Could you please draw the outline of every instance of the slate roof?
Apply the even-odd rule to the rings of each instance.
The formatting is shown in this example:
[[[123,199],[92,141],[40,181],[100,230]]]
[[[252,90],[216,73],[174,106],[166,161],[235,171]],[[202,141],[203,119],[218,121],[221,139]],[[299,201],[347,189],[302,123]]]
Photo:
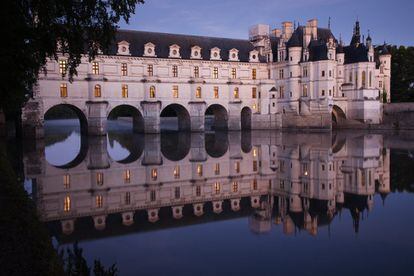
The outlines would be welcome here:
[[[198,46],[202,48],[201,53],[203,60],[210,60],[210,49],[217,47],[221,49],[220,56],[223,61],[228,61],[229,57],[229,50],[234,48],[238,50],[239,60],[242,62],[249,62],[249,52],[255,49],[249,40],[224,38],[176,34],[140,31],[124,30],[118,30],[117,32],[115,41],[111,47],[109,54],[112,55],[116,55],[117,51],[117,43],[124,40],[130,43],[130,50],[131,56],[142,57],[144,52],[144,45],[150,42],[155,45],[155,53],[158,58],[168,58],[169,54],[169,47],[174,44],[180,45],[180,54],[182,59],[190,59],[191,53],[191,48],[194,46]],[[265,62],[265,57],[259,57],[261,62]]]
[[[345,59],[345,64],[348,64],[362,62],[368,62],[368,48],[363,44],[359,44],[358,46],[354,46],[354,45],[344,47]]]

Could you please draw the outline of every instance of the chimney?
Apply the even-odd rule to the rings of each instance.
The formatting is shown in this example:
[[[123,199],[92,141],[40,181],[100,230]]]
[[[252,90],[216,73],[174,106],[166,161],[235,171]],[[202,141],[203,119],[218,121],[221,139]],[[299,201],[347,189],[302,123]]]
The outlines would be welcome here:
[[[303,43],[304,43],[303,47],[306,48],[307,48],[311,40],[312,35],[312,31],[310,26],[306,25],[308,26],[303,27]]]
[[[293,32],[293,23],[288,21],[284,21],[286,22],[282,22],[282,34],[286,41],[289,40]]]
[[[279,38],[281,36],[282,32],[281,30],[276,28],[277,29],[273,29],[271,33],[272,33],[273,36]]]
[[[318,35],[317,37],[318,20],[316,19],[310,19],[312,20],[308,20],[307,25],[305,26],[310,27],[311,31],[311,35],[313,39],[317,39]]]

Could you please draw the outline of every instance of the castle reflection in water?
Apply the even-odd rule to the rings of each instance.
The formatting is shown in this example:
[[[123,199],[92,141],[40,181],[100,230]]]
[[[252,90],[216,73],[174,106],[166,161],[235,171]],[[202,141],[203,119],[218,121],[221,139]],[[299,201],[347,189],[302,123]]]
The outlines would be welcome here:
[[[110,133],[107,137],[81,139],[80,153],[70,162],[60,166],[55,166],[48,162],[45,153],[45,145],[37,145],[36,150],[27,153],[24,159],[25,175],[32,181],[34,198],[42,220],[68,241],[139,231],[181,226],[240,217],[249,217],[249,228],[255,233],[266,233],[273,227],[283,227],[284,234],[291,234],[298,230],[304,230],[316,236],[319,228],[329,224],[337,215],[346,210],[352,214],[354,231],[358,231],[359,224],[365,213],[373,208],[374,195],[379,192],[383,199],[390,190],[390,151],[384,147],[382,135],[338,133],[326,134],[306,134],[263,132],[228,132],[230,133],[139,135]],[[108,152],[117,142],[130,154],[122,160],[114,160]]]

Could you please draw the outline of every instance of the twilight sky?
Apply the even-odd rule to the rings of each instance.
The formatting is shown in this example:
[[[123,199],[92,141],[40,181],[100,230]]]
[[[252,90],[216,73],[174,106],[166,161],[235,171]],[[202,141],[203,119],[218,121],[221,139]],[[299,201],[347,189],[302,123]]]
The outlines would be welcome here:
[[[237,38],[248,38],[248,27],[258,23],[268,24],[272,28],[279,27],[282,21],[297,21],[304,25],[308,19],[315,18],[319,19],[319,26],[327,27],[329,15],[331,19],[331,25],[334,35],[338,38],[341,33],[345,43],[349,43],[355,18],[359,17],[361,24],[361,30],[365,35],[370,29],[373,40],[375,44],[386,42],[391,44],[404,45],[414,45],[414,22],[413,18],[414,6],[414,0],[287,0],[283,1],[279,0],[212,0],[208,1],[190,0],[146,0],[146,4],[137,6],[136,13],[131,20],[129,25],[121,24],[121,28],[151,31]]]

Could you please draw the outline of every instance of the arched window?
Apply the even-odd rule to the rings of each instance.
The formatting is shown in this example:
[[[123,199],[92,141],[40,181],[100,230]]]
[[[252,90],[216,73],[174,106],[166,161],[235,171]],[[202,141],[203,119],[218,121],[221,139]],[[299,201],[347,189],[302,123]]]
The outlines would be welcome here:
[[[66,196],[64,199],[64,212],[69,212],[71,208],[71,200],[69,196]]]
[[[369,74],[369,87],[372,87],[372,71],[370,71]]]
[[[235,88],[234,89],[233,94],[235,99],[239,99],[239,88],[237,87]]]
[[[366,86],[366,73],[364,70],[362,73],[362,87],[365,88]]]
[[[201,87],[197,87],[196,92],[196,98],[201,98],[202,94],[200,93],[202,92]]]
[[[128,98],[128,85],[122,85],[122,97],[124,98]]]
[[[155,86],[151,86],[149,92],[150,99],[151,98],[155,98],[156,94],[154,93],[156,93],[155,88]]]
[[[101,86],[99,85],[95,85],[94,90],[94,96],[97,97],[101,97]]]
[[[303,85],[302,96],[304,97],[308,97],[308,91],[307,84],[305,84]]]

